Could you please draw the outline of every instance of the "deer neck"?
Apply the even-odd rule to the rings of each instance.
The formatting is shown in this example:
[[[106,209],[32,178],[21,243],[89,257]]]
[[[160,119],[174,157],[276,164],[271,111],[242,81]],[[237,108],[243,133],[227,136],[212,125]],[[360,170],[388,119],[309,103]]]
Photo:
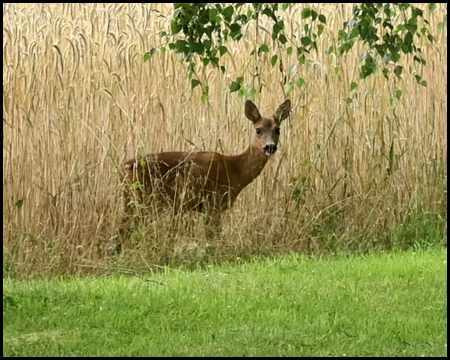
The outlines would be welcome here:
[[[239,188],[242,189],[255,179],[262,171],[268,160],[269,156],[265,154],[262,150],[254,146],[250,145],[249,148],[239,155],[235,156],[234,163],[236,171],[238,175],[239,183]]]

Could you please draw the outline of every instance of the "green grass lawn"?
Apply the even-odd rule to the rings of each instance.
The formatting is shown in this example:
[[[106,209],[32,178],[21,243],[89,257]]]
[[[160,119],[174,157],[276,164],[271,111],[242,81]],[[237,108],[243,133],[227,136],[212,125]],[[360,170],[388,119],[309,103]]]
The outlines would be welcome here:
[[[294,255],[282,258],[215,267],[193,271],[167,270],[143,278],[123,276],[104,278],[77,278],[46,281],[31,281],[3,280],[3,356],[278,356],[447,356],[447,249],[316,260]]]

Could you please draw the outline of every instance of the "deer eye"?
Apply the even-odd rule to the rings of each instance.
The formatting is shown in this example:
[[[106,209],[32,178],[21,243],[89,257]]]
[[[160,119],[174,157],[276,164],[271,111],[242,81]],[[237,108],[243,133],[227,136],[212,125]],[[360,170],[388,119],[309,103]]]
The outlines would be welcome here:
[[[260,128],[256,128],[256,133],[259,135],[261,135],[262,131],[262,129]]]

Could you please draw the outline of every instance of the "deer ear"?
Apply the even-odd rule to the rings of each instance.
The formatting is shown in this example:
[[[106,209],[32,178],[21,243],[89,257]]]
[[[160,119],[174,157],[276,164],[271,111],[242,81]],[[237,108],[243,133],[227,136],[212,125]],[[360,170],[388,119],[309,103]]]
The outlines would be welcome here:
[[[245,114],[247,118],[253,122],[255,122],[259,120],[261,116],[258,109],[254,103],[252,101],[248,100],[247,100],[245,104]]]
[[[291,108],[291,103],[289,99],[288,99],[280,105],[276,111],[274,115],[274,119],[280,123],[285,119],[287,118],[290,112]]]

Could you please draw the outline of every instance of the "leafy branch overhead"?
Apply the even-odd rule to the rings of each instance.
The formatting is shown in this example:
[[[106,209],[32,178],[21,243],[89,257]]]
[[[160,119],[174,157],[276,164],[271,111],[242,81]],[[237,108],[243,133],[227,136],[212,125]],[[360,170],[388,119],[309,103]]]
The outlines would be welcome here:
[[[174,3],[174,11],[171,23],[171,34],[162,34],[167,37],[169,49],[183,55],[188,64],[188,73],[192,78],[192,87],[202,85],[195,73],[196,62],[197,58],[206,66],[218,67],[225,74],[227,70],[221,61],[221,57],[228,53],[228,40],[238,41],[242,40],[244,27],[252,22],[258,25],[269,20],[272,40],[290,55],[296,55],[301,66],[307,62],[309,52],[317,51],[317,43],[325,29],[327,22],[327,16],[307,7],[303,8],[300,14],[303,26],[301,34],[288,36],[285,31],[285,24],[280,13],[295,5],[291,3],[254,3],[250,4],[238,3],[225,4],[203,3]],[[391,70],[398,78],[403,74],[403,67],[398,63],[403,55],[411,55],[418,65],[427,65],[422,50],[417,44],[418,39],[424,37],[431,42],[435,40],[423,11],[410,3],[361,3],[354,7],[352,18],[345,22],[337,34],[335,45],[328,47],[326,52],[341,57],[351,50],[358,41],[365,45],[359,77],[365,78],[373,74],[379,67],[385,76],[389,77]],[[269,45],[264,43],[254,50],[258,54],[270,52]],[[156,49],[151,49],[144,57],[146,61],[156,53]],[[230,90],[235,91],[239,89],[240,81],[234,81]],[[424,86],[428,85],[419,75],[415,75],[417,82]],[[439,26],[439,30],[446,28],[446,14]],[[272,67],[278,62],[278,56],[274,54],[271,58]],[[436,4],[432,3],[427,5],[431,12],[435,10]]]

